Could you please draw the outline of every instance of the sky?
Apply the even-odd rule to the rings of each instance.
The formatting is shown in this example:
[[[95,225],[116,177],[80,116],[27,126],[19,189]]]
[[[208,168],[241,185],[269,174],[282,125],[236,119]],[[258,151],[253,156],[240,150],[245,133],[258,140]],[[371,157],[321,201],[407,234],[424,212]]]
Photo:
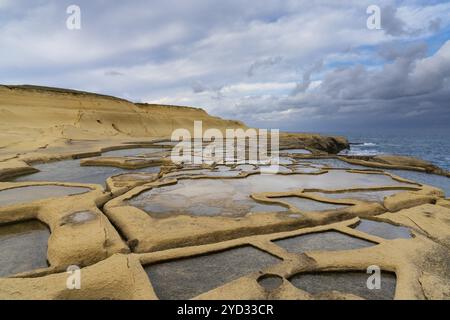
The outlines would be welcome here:
[[[450,121],[450,1],[388,0],[311,1],[295,0],[167,0],[163,1],[61,0],[0,0],[0,84],[31,84],[75,89],[113,95],[137,102],[160,103],[200,107],[217,116],[242,120],[252,126],[293,131],[325,131],[448,128]],[[380,29],[367,28],[367,9],[371,4],[380,7]],[[66,21],[73,16],[66,11],[71,4],[80,7],[81,29],[69,30]]]

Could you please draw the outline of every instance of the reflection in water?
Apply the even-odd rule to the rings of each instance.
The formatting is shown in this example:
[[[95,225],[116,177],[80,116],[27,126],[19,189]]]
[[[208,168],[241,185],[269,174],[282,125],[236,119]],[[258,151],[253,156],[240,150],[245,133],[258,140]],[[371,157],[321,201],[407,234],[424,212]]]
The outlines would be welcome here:
[[[310,251],[332,251],[349,250],[363,248],[375,245],[375,244],[359,238],[352,237],[342,233],[334,231],[328,231],[324,232],[321,232],[301,235],[284,239],[273,241],[278,245],[282,247],[289,252],[294,253],[302,253]]]
[[[254,193],[275,191],[279,192],[309,188],[322,188],[327,189],[376,186],[385,185],[403,185],[387,176],[381,175],[354,174],[343,171],[331,171],[320,176],[290,175],[272,175],[256,174],[246,178],[228,179],[197,179],[179,180],[177,184],[153,189],[142,193],[129,201],[130,205],[136,206],[157,216],[160,213],[168,213],[204,215],[242,215],[260,208],[254,209],[255,203],[249,196]],[[279,208],[264,206],[265,211],[282,211],[283,207]]]
[[[128,157],[143,156],[149,154],[158,153],[166,151],[168,149],[162,148],[133,148],[129,149],[124,149],[102,152],[102,156],[109,157]]]
[[[281,152],[279,153],[283,153],[298,154],[312,154],[311,151],[304,149],[284,149],[279,151]]]
[[[298,209],[302,211],[319,211],[334,210],[344,208],[349,206],[347,205],[328,203],[321,202],[305,198],[293,196],[289,197],[271,198],[274,199],[278,199],[282,201],[286,202],[292,205]]]
[[[385,171],[409,180],[411,180],[419,183],[424,184],[430,185],[441,189],[445,192],[446,196],[450,196],[450,177],[442,176],[433,174],[429,174],[421,172],[412,171],[404,170],[383,170]]]
[[[262,270],[280,261],[280,260],[269,254],[250,246],[246,246],[215,253],[171,261],[153,265],[146,266],[145,269],[148,275],[158,297],[163,300],[174,299],[189,299],[253,272]]]
[[[357,191],[353,192],[335,193],[315,193],[322,197],[334,199],[353,199],[371,202],[383,203],[385,197],[404,191],[405,190],[397,189],[399,190],[394,190],[372,191]]]
[[[47,227],[42,223],[36,220],[28,221],[0,226],[0,277],[3,277],[19,273],[47,267],[47,243],[50,233]]]
[[[406,239],[411,238],[411,234],[410,229],[402,226],[397,226],[387,223],[361,219],[360,223],[354,229],[386,239],[395,239],[402,238]]]
[[[365,299],[374,300],[391,300],[394,298],[396,283],[396,278],[395,274],[384,272],[381,273],[381,285],[380,289],[376,289],[370,290],[367,286],[367,280],[370,275],[364,272],[323,272],[321,273],[308,273],[296,275],[289,280],[294,286],[312,294],[318,294],[326,292],[336,291],[353,294]]]
[[[15,178],[14,181],[38,181],[61,182],[69,182],[78,183],[97,184],[104,185],[108,177],[128,172],[140,172],[155,173],[159,172],[160,166],[138,169],[134,170],[103,166],[80,166],[80,160],[64,160],[60,161],[33,165],[34,168],[40,170],[40,172]]]
[[[30,202],[43,199],[58,197],[61,197],[83,193],[90,191],[92,189],[81,187],[73,187],[50,185],[44,185],[42,186],[31,186],[8,189],[0,191],[0,206],[16,205],[15,204]]]

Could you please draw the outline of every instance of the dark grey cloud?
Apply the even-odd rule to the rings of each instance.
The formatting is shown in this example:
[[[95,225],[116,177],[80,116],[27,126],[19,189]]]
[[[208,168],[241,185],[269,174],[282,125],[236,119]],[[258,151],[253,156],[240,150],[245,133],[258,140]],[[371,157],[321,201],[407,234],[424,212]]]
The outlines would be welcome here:
[[[433,33],[439,32],[441,29],[442,19],[438,17],[439,18],[437,18],[430,20],[428,30]]]
[[[392,50],[387,50],[386,56],[393,60],[377,70],[371,70],[361,65],[353,67],[340,69],[331,72],[325,77],[321,87],[321,92],[332,98],[337,98],[349,100],[362,99],[376,99],[387,100],[405,97],[428,95],[443,89],[450,77],[450,40],[432,57],[425,58],[426,46],[422,43],[415,44],[408,46],[403,46],[402,51]],[[398,48],[402,45],[398,44],[391,48]]]
[[[316,90],[303,91],[296,95],[279,99],[275,97],[267,99],[260,98],[248,99],[236,107],[235,113],[250,113],[258,105],[265,105],[261,110],[264,116],[254,116],[252,120],[265,119],[267,125],[274,122],[266,120],[280,118],[284,126],[307,125],[312,121],[316,125],[322,121],[339,123],[340,119],[354,119],[361,123],[374,122],[378,124],[395,122],[398,126],[428,125],[438,122],[442,124],[450,120],[450,40],[431,57],[424,57],[424,51],[426,47],[423,43],[411,44],[407,46],[399,44],[391,44],[386,55],[391,61],[378,69],[371,69],[362,65],[341,68],[328,72],[320,86]],[[349,121],[346,126],[358,126],[357,122]]]
[[[398,13],[398,7],[392,6],[386,6],[381,9],[381,20],[382,28],[386,34],[393,36],[417,36],[422,35],[428,32],[435,33],[441,30],[442,21],[442,17],[436,17],[425,21],[421,21],[423,25],[417,26],[414,22],[416,21],[408,21],[411,23],[409,24],[400,17]],[[411,20],[415,20],[420,19],[420,15],[418,18],[413,14],[407,19]]]
[[[282,61],[282,57],[280,56],[273,56],[275,57],[270,57],[259,60],[256,61],[252,63],[247,72],[248,77],[252,77],[258,70],[265,69],[280,63]]]
[[[105,71],[105,76],[122,76],[126,75],[124,73],[112,70],[110,71]]]
[[[296,86],[290,94],[294,96],[298,94],[306,91],[309,87],[311,83],[311,77],[313,73],[318,72],[323,68],[323,60],[319,60],[314,64],[308,68],[307,68],[303,74],[303,80],[301,83],[297,83]]]
[[[426,55],[428,50],[428,46],[426,42],[422,41],[415,42],[406,44],[402,42],[398,42],[394,41],[383,44],[378,47],[378,54],[385,60],[389,61],[393,61],[400,58],[409,58],[410,60],[414,60],[420,58],[424,58]]]
[[[208,88],[199,81],[194,81],[191,85],[192,91],[195,93],[201,93],[209,90]]]
[[[204,93],[208,93],[210,98],[214,100],[221,100],[224,96],[222,92],[223,86],[215,86],[211,85],[209,86],[204,84],[200,81],[197,80],[191,83],[192,92],[196,94]]]
[[[397,16],[397,8],[393,6],[387,6],[382,8],[381,13],[381,21],[382,29],[389,35],[396,36],[407,35],[411,31],[408,31],[405,22]]]

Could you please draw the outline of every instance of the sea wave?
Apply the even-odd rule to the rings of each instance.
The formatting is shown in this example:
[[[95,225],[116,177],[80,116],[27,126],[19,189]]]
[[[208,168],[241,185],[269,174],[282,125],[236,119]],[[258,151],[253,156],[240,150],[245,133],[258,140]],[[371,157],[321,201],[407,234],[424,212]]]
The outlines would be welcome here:
[[[371,149],[364,149],[362,150],[358,148],[352,148],[349,150],[345,150],[339,153],[339,154],[346,155],[354,155],[369,156],[378,155],[382,153],[377,150]]]
[[[367,150],[363,151],[356,151],[349,154],[354,155],[368,156],[379,155],[380,153],[380,152],[373,150]]]
[[[366,142],[368,143],[363,143],[362,146],[377,146],[377,144],[376,143]]]

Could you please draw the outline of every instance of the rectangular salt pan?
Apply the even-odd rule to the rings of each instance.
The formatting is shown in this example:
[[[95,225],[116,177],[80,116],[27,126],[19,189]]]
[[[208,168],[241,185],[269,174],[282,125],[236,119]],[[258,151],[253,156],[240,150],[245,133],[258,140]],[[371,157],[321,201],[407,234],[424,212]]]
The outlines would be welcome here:
[[[292,237],[274,241],[274,243],[280,246],[290,253],[302,253],[310,251],[336,251],[358,249],[375,245],[374,243],[361,239],[349,236],[340,232],[332,231],[313,233]]]
[[[279,259],[269,254],[250,246],[245,246],[224,251],[170,261],[152,265],[146,266],[145,269],[158,297],[164,300],[171,300],[190,299],[250,273],[262,270],[280,261]]]
[[[357,272],[352,271],[348,272],[330,272],[312,273],[298,274],[288,280],[296,287],[312,294],[319,294],[327,292],[336,291],[343,293],[352,294],[368,300],[392,300],[395,294],[396,280],[395,274],[384,272],[381,273],[381,287],[378,289],[369,289],[367,286],[367,281],[370,274],[363,272]]]
[[[61,197],[78,194],[84,193],[89,191],[92,189],[81,187],[70,187],[66,186],[46,185],[39,186],[30,186],[13,188],[0,191],[0,206],[6,206],[13,205],[35,201],[43,199]]]
[[[47,260],[47,243],[50,233],[47,227],[43,224],[35,220],[4,225],[0,225],[0,277],[3,277],[40,268],[44,268],[48,267]]]

